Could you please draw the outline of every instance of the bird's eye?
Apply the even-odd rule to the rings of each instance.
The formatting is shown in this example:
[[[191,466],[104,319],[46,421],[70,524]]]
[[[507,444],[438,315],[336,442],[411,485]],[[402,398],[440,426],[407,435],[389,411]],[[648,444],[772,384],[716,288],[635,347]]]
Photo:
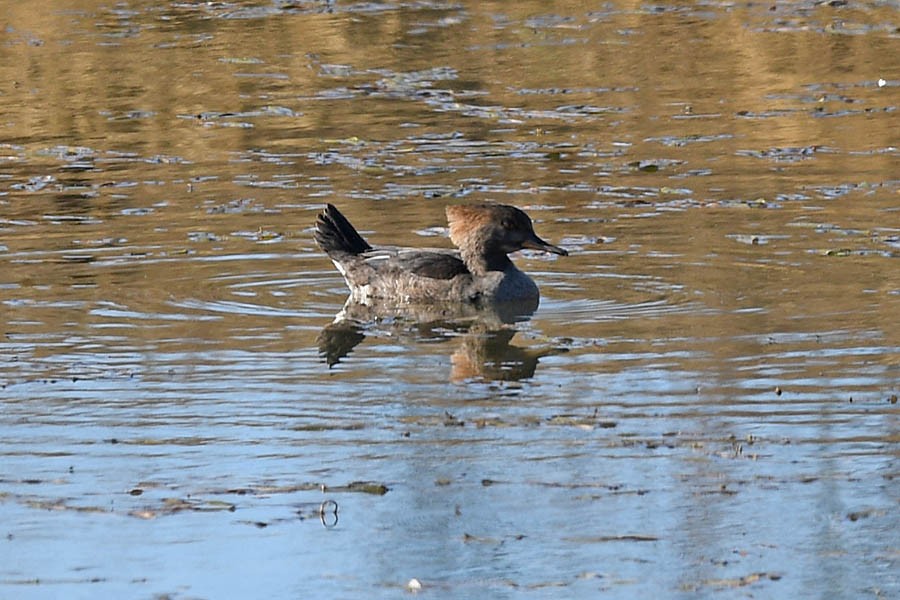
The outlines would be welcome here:
[[[511,220],[507,219],[502,219],[501,224],[502,228],[506,230],[510,230],[514,229],[514,224]]]

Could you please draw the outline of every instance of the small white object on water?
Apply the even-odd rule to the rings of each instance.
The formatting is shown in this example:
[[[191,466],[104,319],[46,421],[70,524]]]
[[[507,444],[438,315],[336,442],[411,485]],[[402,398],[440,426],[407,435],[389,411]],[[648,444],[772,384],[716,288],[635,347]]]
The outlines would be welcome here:
[[[422,585],[420,581],[415,578],[409,580],[406,586],[407,590],[411,592],[416,592],[421,591]]]
[[[886,79],[880,78],[877,80],[878,87],[884,87],[887,83]]]

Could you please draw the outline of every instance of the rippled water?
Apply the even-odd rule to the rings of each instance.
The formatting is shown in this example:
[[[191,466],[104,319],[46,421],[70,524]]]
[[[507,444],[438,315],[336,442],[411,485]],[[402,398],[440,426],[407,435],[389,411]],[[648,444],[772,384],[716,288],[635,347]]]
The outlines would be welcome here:
[[[422,2],[97,3],[6,3],[0,45],[0,512],[6,537],[0,557],[0,596],[20,598],[398,597],[415,577],[428,597],[766,597],[890,598],[900,596],[898,424],[900,383],[900,164],[898,160],[900,45],[895,2],[520,3]],[[332,324],[346,297],[344,282],[311,239],[315,214],[333,202],[374,242],[446,247],[443,210],[449,202],[510,202],[529,211],[541,236],[570,250],[569,258],[524,253],[514,258],[542,287],[542,305],[534,315],[505,326],[494,314],[355,313],[356,322]]]

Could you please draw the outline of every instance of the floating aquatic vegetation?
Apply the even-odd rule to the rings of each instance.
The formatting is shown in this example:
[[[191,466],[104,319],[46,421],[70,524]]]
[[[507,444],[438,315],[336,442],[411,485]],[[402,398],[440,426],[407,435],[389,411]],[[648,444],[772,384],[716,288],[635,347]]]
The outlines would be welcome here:
[[[29,192],[37,192],[42,190],[48,186],[57,182],[56,177],[51,175],[45,175],[43,176],[33,176],[25,183],[15,183],[10,186],[11,189]]]
[[[745,156],[770,160],[779,163],[789,163],[813,159],[819,153],[834,154],[838,152],[836,149],[825,146],[815,145],[810,146],[796,147],[778,147],[761,150],[738,150],[734,153],[739,156]]]
[[[679,147],[694,143],[705,143],[714,142],[727,139],[733,139],[734,135],[721,133],[723,134],[712,134],[710,135],[696,134],[680,136],[662,136],[646,138],[644,141],[651,142],[656,142],[668,147]]]

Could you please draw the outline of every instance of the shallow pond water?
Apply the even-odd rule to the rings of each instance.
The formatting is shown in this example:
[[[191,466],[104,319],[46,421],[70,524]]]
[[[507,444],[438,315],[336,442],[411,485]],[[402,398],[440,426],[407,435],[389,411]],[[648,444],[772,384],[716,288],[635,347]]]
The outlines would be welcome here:
[[[0,512],[5,538],[0,555],[0,597],[30,598],[445,597],[891,598],[900,596],[900,406],[900,136],[900,34],[894,2],[643,3],[523,2],[84,2],[6,5],[0,43]],[[333,202],[374,242],[446,247],[444,206],[486,199],[526,208],[541,236],[570,250],[568,258],[523,252],[513,258],[542,288],[538,312],[506,323],[495,314],[355,313],[355,322],[333,324],[347,294],[342,279],[312,240],[315,214]]]

